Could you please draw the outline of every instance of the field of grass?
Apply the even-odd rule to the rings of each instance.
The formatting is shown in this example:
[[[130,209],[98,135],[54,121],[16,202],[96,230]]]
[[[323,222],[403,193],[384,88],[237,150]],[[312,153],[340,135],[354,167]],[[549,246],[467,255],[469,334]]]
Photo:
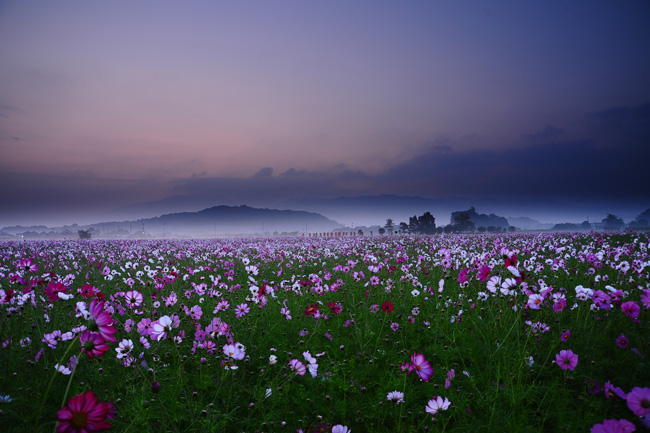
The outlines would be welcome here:
[[[99,431],[111,426],[117,432],[423,432],[576,432],[643,431],[650,422],[650,325],[650,263],[647,234],[514,234],[359,237],[340,239],[280,239],[40,242],[0,243],[0,432]],[[627,420],[604,425],[604,419]]]

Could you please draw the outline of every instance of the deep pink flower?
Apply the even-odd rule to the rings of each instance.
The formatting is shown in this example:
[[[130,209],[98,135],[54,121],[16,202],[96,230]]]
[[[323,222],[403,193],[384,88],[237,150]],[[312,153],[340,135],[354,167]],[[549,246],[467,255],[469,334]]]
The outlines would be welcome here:
[[[646,416],[650,414],[650,388],[635,387],[627,394],[627,398],[626,400],[628,408],[636,415],[641,417]]]
[[[632,301],[629,301],[622,304],[621,307],[622,312],[627,316],[633,319],[637,319],[639,315],[640,311],[640,307],[636,302]]]
[[[98,332],[105,340],[115,342],[117,341],[116,337],[113,335],[117,333],[117,329],[113,324],[113,317],[106,311],[104,311],[104,301],[99,301],[96,299],[92,299],[89,310],[91,319],[94,323],[89,328],[90,330]]]
[[[564,298],[560,298],[553,304],[553,308],[554,312],[559,313],[563,311],[565,309],[566,305],[566,301]]]
[[[609,381],[607,381],[604,386],[604,393],[606,398],[610,398],[614,396],[615,395],[622,399],[627,399],[627,395],[625,393],[621,388],[614,385]]]
[[[86,353],[89,358],[98,357],[102,357],[104,353],[110,349],[107,343],[104,339],[98,332],[85,331],[80,335],[81,350]]]
[[[571,334],[570,330],[567,330],[563,331],[560,337],[560,340],[563,342],[565,342],[569,340],[571,336]]]
[[[492,269],[489,266],[483,265],[479,268],[477,275],[478,280],[482,282],[486,282],[489,279],[490,275]]]
[[[50,281],[45,289],[45,293],[47,297],[49,302],[54,302],[60,299],[57,293],[65,293],[67,290],[69,288],[62,283],[58,282]]]
[[[467,268],[463,268],[459,273],[457,279],[457,280],[459,284],[462,284],[468,281],[468,275],[469,269]]]
[[[561,350],[556,356],[555,360],[557,364],[561,369],[566,370],[574,370],[578,363],[579,356],[570,350]]]
[[[610,419],[606,419],[600,424],[595,425],[590,429],[591,433],[630,433],[635,432],[636,428],[633,423],[623,419],[618,420]]]
[[[629,345],[629,338],[622,334],[618,337],[617,337],[615,341],[617,346],[620,348],[627,348]]]
[[[428,382],[434,374],[434,370],[431,365],[429,361],[426,360],[423,354],[413,353],[410,358],[411,362],[409,365],[409,374],[414,370],[421,380]]]
[[[110,429],[111,425],[107,422],[107,418],[113,418],[115,410],[111,402],[100,402],[92,391],[87,392],[71,397],[67,402],[66,406],[57,411],[58,422],[56,428],[56,433],[91,433]]]

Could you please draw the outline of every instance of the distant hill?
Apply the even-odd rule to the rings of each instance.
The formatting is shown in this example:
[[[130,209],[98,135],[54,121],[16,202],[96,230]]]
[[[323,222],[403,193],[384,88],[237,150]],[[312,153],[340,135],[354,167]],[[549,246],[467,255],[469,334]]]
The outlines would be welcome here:
[[[105,222],[81,226],[73,225],[50,228],[41,225],[37,233],[30,227],[29,237],[39,237],[39,233],[46,237],[51,237],[55,232],[67,236],[76,236],[77,230],[89,230],[94,238],[115,237],[207,237],[219,235],[279,233],[325,232],[342,226],[338,223],[317,213],[302,211],[252,208],[248,206],[215,206],[195,212],[173,213],[150,218],[115,222]]]

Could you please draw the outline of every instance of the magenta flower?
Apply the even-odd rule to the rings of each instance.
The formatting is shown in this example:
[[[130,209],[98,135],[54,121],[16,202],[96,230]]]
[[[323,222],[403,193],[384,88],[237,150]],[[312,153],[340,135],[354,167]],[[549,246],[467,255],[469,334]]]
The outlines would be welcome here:
[[[108,351],[110,348],[107,343],[104,339],[99,333],[95,332],[88,331],[84,331],[80,336],[81,349],[89,358],[98,357],[102,357],[104,353]]]
[[[595,425],[590,429],[591,433],[630,433],[635,432],[636,428],[633,423],[623,419],[618,420],[610,419],[606,419],[600,424]]]
[[[90,330],[98,332],[102,337],[104,339],[108,341],[116,342],[117,340],[114,334],[117,333],[117,328],[113,324],[113,319],[109,313],[104,310],[104,301],[97,301],[97,299],[92,299],[89,310],[91,320],[94,322],[89,328]]]
[[[479,268],[477,275],[478,280],[482,282],[486,282],[489,278],[492,269],[489,266],[483,265]]]
[[[622,304],[621,307],[622,312],[627,316],[633,319],[637,319],[640,313],[640,307],[636,302],[632,301],[629,301]]]
[[[468,281],[468,275],[469,269],[467,268],[463,268],[459,273],[457,279],[457,280],[459,284],[462,284]]]
[[[49,302],[54,302],[60,299],[58,295],[60,293],[65,293],[69,287],[60,282],[50,281],[45,289],[45,293],[47,297]]]
[[[620,348],[627,348],[629,345],[629,339],[624,335],[622,334],[618,337],[617,337],[615,341],[617,346]]]
[[[568,341],[571,336],[571,334],[570,330],[567,330],[563,331],[560,337],[560,339],[563,343],[564,342]]]
[[[87,392],[71,397],[68,401],[65,407],[61,408],[57,413],[58,422],[56,428],[56,433],[91,433],[110,429],[111,425],[107,422],[107,418],[113,418],[115,410],[111,402],[100,402],[92,391]]]
[[[406,364],[406,368],[408,369],[408,375],[413,371],[415,371],[419,378],[423,381],[428,382],[431,378],[434,373],[434,370],[431,365],[429,361],[426,360],[423,354],[415,353],[410,358],[411,362]]]
[[[561,350],[556,356],[555,360],[557,364],[561,369],[566,370],[574,370],[578,363],[578,355],[573,352],[574,351],[568,350]]]
[[[615,395],[622,399],[626,400],[627,399],[627,395],[625,393],[621,388],[614,385],[609,381],[607,381],[604,386],[604,393],[606,398],[610,398],[614,396]]]
[[[626,400],[628,408],[636,415],[641,417],[646,416],[650,414],[650,388],[635,387],[627,394],[627,398]]]

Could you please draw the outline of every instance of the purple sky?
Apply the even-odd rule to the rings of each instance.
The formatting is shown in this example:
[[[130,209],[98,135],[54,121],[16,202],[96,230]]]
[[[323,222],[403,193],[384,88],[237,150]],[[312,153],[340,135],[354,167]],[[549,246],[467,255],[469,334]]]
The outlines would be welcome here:
[[[647,205],[649,176],[641,174],[650,132],[650,6],[647,1],[496,2],[291,1],[227,2],[209,1],[71,1],[42,2],[28,1],[0,2],[0,194],[0,224],[43,221],[60,218],[75,221],[99,218],[110,210],[131,204],[200,193],[216,204],[236,201],[265,204],[298,198],[385,193],[434,197],[499,195],[512,183],[517,196],[636,200]]]

